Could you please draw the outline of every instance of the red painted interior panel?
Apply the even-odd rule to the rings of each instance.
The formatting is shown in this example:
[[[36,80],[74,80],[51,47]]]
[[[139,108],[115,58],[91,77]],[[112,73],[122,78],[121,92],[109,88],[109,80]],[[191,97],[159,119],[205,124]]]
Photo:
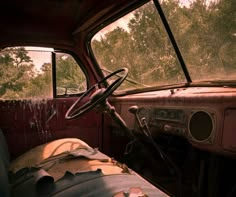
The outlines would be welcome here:
[[[236,109],[227,109],[225,112],[225,116],[224,127],[223,134],[222,145],[224,149],[231,151],[236,152],[236,140],[235,136],[236,132]]]
[[[128,126],[132,129],[134,128],[135,124],[134,116],[128,112],[129,107],[135,105],[146,108],[173,109],[178,109],[183,110],[186,116],[185,129],[181,136],[188,140],[191,145],[199,149],[226,155],[236,156],[236,142],[235,137],[236,125],[235,121],[236,117],[236,112],[235,108],[236,104],[236,93],[234,88],[210,88],[204,87],[200,88],[190,87],[191,88],[176,89],[173,94],[170,90],[165,90],[136,94],[113,98],[112,102],[118,110],[123,119],[126,120]],[[208,111],[213,120],[213,130],[209,140],[203,141],[195,141],[190,134],[188,125],[192,114],[197,111]],[[179,136],[179,134],[174,129],[168,134]],[[155,135],[162,131],[155,130]],[[203,124],[200,121],[199,124]]]
[[[65,137],[77,137],[85,141],[93,147],[100,147],[99,137],[102,127],[101,128],[102,115],[93,111],[89,112],[79,119],[73,120],[65,120],[64,116],[68,108],[72,105],[75,100],[74,98],[68,98],[64,99],[45,100],[33,101],[0,101],[0,127],[3,131],[9,144],[10,152],[13,158],[35,146],[46,142]]]

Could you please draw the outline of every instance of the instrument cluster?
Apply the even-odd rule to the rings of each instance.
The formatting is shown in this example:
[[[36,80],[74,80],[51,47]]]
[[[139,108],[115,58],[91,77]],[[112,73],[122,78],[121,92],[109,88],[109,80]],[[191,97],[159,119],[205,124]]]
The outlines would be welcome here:
[[[162,133],[183,136],[187,138],[192,141],[204,143],[211,143],[214,136],[215,125],[214,114],[208,110],[185,109],[169,108],[159,108],[151,107],[149,108],[140,108],[138,111],[138,115],[141,120],[145,120],[150,130],[151,134],[155,136],[157,134]]]

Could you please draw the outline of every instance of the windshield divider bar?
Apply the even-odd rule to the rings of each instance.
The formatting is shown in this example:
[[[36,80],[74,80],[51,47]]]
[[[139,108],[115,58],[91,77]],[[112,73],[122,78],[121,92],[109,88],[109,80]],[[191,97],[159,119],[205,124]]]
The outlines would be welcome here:
[[[184,73],[187,80],[187,82],[191,83],[192,81],[187,68],[182,56],[179,49],[176,41],[173,35],[169,25],[162,9],[160,4],[158,0],[153,0],[155,5],[157,9],[164,26],[170,39],[175,51],[180,63]]]
[[[56,53],[54,52],[51,53],[52,63],[52,75],[53,83],[52,81],[53,85],[53,98],[56,98],[57,94],[56,86],[57,88],[56,79]]]

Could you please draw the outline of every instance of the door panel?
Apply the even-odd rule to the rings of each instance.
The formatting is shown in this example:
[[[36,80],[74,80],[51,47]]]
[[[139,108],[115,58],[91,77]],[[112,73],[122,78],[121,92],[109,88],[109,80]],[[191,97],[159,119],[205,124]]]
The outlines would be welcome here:
[[[77,98],[65,98],[61,99],[41,100],[34,101],[30,100],[24,101],[0,101],[0,127],[3,131],[5,135],[10,148],[10,153],[13,158],[21,154],[30,148],[34,147],[37,145],[56,139],[68,137],[75,137],[83,140],[93,147],[99,147],[101,143],[99,140],[99,134],[101,131],[101,114],[92,111],[87,113],[80,118],[75,120],[65,120],[64,116],[66,112],[76,99]]]

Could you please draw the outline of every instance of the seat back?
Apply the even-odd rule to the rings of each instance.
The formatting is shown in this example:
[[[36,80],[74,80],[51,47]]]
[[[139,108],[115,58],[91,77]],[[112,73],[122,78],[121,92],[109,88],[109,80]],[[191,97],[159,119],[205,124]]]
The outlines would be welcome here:
[[[6,197],[10,196],[10,186],[8,176],[8,172],[10,161],[10,159],[7,144],[4,136],[1,129],[0,130],[0,196],[2,197]]]
[[[8,169],[10,164],[10,157],[8,149],[7,143],[5,139],[5,137],[1,129],[0,130],[0,158],[1,158],[3,163],[4,163],[5,168]]]

